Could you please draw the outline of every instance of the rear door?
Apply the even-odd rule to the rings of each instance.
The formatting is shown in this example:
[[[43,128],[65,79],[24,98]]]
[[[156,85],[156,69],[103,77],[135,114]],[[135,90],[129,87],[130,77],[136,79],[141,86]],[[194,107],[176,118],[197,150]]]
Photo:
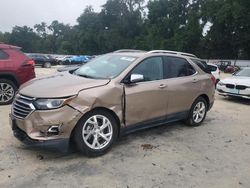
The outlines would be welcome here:
[[[164,76],[166,80],[167,78],[167,92],[168,98],[167,107],[168,111],[167,112],[168,116],[175,115],[180,115],[184,114],[188,112],[192,104],[200,91],[201,86],[201,82],[200,82],[198,73],[196,71],[188,61],[184,58],[177,57],[171,56],[164,56]]]
[[[131,84],[125,85],[125,96],[126,104],[125,111],[126,125],[132,125],[143,122],[146,123],[146,122],[157,121],[161,119],[164,119],[166,114],[167,110],[166,86],[163,79],[163,61],[162,57],[152,57],[144,60],[132,70],[128,77],[132,74],[140,74],[144,76],[144,81],[135,84]]]

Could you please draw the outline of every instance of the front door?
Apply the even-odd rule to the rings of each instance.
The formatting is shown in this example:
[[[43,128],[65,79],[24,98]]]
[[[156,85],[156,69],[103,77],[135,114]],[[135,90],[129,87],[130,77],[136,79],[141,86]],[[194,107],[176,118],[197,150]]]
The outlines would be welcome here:
[[[157,120],[165,118],[167,109],[166,86],[163,79],[163,61],[162,57],[152,57],[144,60],[140,63],[133,69],[129,75],[134,74],[138,74],[143,75],[144,79],[143,81],[133,84],[129,84],[125,85],[125,99],[126,103],[125,108],[125,113],[126,125],[133,125],[144,122],[148,122]]]

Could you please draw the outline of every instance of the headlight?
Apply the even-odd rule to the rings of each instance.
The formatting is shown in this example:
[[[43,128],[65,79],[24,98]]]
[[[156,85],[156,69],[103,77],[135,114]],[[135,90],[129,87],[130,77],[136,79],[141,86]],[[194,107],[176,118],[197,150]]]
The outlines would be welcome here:
[[[34,102],[35,107],[39,110],[46,110],[59,108],[65,105],[71,101],[74,97],[69,97],[71,98],[55,99],[39,99]]]
[[[224,83],[220,81],[218,84],[218,85],[223,86],[227,85],[225,84]]]

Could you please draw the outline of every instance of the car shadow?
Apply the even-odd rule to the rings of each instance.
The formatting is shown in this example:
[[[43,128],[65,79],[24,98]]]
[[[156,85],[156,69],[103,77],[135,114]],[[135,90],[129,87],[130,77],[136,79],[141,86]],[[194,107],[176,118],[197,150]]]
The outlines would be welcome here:
[[[222,100],[225,101],[233,103],[239,103],[245,105],[250,105],[250,99],[246,99],[237,97],[221,97]]]
[[[135,141],[135,142],[139,141],[140,144],[140,140],[145,140],[145,144],[148,145],[147,141],[148,139],[153,140],[158,138],[162,136],[166,137],[174,135],[176,133],[177,135],[179,131],[184,131],[187,129],[192,129],[192,127],[190,127],[186,126],[184,122],[180,121],[177,122],[171,123],[170,123],[150,128],[145,129],[131,133],[130,133],[119,138],[115,144],[114,144],[109,152],[112,156],[112,151],[116,152],[115,153],[123,151],[119,148],[133,143],[130,143]],[[30,153],[28,154],[36,157],[38,161],[43,161],[43,160],[47,161],[56,160],[68,160],[80,158],[82,159],[87,158],[85,159],[89,158],[83,154],[79,153],[76,148],[72,144],[68,152],[62,152],[54,150],[48,150],[45,148],[37,148],[31,147],[24,145],[21,146],[17,149],[21,149],[26,151]]]

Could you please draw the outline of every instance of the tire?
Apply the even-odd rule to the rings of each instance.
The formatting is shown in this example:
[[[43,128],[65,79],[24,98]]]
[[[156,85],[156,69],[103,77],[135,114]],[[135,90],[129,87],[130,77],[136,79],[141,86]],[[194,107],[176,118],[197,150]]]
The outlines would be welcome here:
[[[73,134],[74,138],[73,138],[79,151],[90,157],[94,157],[99,156],[104,154],[111,148],[112,144],[116,141],[118,134],[118,126],[116,121],[114,117],[108,112],[104,110],[95,110],[88,113],[81,118],[77,124]],[[101,128],[103,124],[107,125],[102,128],[104,129]],[[97,125],[93,123],[97,121]]]
[[[49,62],[45,62],[43,65],[44,68],[51,68],[51,63]]]
[[[188,118],[186,120],[187,125],[190,126],[195,127],[201,125],[204,120],[206,117],[208,106],[207,101],[202,97],[198,97],[194,102],[190,110]],[[198,115],[198,119],[197,117]]]
[[[6,79],[0,79],[0,105],[7,105],[12,103],[14,99],[16,91],[17,91],[17,87],[15,83],[13,81]]]

